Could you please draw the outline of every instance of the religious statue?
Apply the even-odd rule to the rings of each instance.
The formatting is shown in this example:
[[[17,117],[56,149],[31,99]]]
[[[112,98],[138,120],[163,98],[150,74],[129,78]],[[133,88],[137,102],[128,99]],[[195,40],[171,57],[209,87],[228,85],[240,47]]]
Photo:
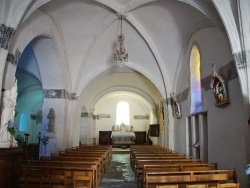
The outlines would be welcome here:
[[[49,119],[48,129],[48,132],[54,132],[55,122],[55,112],[53,108],[50,108],[50,111],[48,115],[47,114],[47,118]]]
[[[120,128],[120,132],[125,132],[126,131],[126,127],[125,123],[121,123]]]
[[[129,132],[134,132],[133,127],[134,126],[130,125],[130,129]]]
[[[222,77],[221,75],[217,74],[217,73],[215,69],[215,63],[213,63],[212,68],[213,70],[211,78],[210,86],[213,90],[215,101],[216,101],[215,106],[218,107],[226,107],[230,102],[227,92],[227,90],[226,86],[225,81]]]
[[[181,113],[180,106],[178,99],[175,97],[174,92],[172,98],[172,103],[173,113],[174,117],[179,118],[181,117]]]
[[[9,143],[11,139],[11,136],[9,132],[8,131],[8,123],[10,122],[14,122],[15,110],[16,101],[17,97],[17,81],[16,79],[15,84],[10,90],[5,90],[3,94],[3,108],[1,116],[1,120],[0,135],[0,145],[7,143]],[[14,142],[14,146],[17,146],[17,143],[15,139]]]

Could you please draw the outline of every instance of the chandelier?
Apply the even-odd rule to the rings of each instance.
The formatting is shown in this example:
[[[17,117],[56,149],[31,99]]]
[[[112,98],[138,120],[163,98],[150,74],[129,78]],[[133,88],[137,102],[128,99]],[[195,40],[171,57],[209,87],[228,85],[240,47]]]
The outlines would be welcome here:
[[[114,56],[114,60],[116,64],[116,65],[121,67],[123,66],[125,61],[127,62],[128,60],[128,53],[127,53],[125,48],[124,45],[124,38],[125,38],[123,34],[122,33],[122,23],[123,15],[117,15],[120,17],[121,21],[120,34],[118,36],[117,41],[117,45]]]

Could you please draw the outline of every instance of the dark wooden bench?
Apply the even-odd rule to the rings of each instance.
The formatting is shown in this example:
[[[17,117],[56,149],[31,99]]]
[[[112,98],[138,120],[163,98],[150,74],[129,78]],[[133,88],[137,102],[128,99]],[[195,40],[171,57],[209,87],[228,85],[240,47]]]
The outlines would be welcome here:
[[[199,163],[201,164],[193,163],[189,163],[185,164],[179,164],[161,165],[144,165],[142,171],[138,172],[138,177],[137,183],[138,181],[138,186],[140,186],[142,187],[145,182],[146,173],[153,172],[169,172],[188,171],[202,171],[217,170],[217,164],[215,163]]]
[[[93,178],[94,178],[93,182],[100,183],[101,179],[101,175],[100,175],[98,167],[98,163],[96,162],[77,161],[76,161],[29,161],[27,166],[26,164],[24,167],[29,167],[29,168],[41,166],[46,167],[46,166],[49,167],[73,167],[86,168],[90,168],[94,170],[94,174]]]
[[[213,183],[228,182],[232,182],[236,183],[237,181],[236,171],[234,170],[209,170],[207,171],[193,171],[163,172],[146,172],[145,175],[145,187],[147,188],[156,187],[156,185],[179,184],[188,184],[193,183],[191,184],[208,183]]]
[[[66,187],[69,185],[73,186],[73,175],[76,171],[77,172],[82,175],[80,176],[90,180],[89,183],[91,183],[92,188],[98,187],[98,185],[95,179],[94,174],[94,168],[81,167],[65,166],[60,167],[56,166],[50,166],[48,165],[44,166],[40,165],[38,166],[23,166],[22,169],[21,183],[21,187],[28,188],[33,188],[38,187],[40,188],[45,187],[49,187],[51,183],[57,183]],[[54,182],[57,180],[54,178],[57,178],[58,182]]]

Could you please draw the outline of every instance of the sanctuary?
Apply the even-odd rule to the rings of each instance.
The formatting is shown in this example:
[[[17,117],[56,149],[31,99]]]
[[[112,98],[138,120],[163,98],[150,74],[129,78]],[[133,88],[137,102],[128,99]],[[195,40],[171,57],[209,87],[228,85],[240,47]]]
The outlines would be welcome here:
[[[115,126],[115,124],[112,128],[112,134],[111,132],[112,145],[115,146],[123,146],[121,145],[130,146],[131,144],[135,144],[135,140],[136,138],[135,134],[133,130],[133,126],[132,125],[128,126],[130,125],[121,124],[119,127],[119,125]]]

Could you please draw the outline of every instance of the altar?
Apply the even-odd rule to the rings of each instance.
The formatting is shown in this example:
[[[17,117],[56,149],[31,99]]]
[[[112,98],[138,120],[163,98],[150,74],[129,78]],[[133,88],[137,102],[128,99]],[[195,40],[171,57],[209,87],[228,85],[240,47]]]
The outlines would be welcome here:
[[[133,132],[121,132],[115,131],[117,132],[113,132],[111,133],[112,145],[128,145],[135,144],[135,133]]]

